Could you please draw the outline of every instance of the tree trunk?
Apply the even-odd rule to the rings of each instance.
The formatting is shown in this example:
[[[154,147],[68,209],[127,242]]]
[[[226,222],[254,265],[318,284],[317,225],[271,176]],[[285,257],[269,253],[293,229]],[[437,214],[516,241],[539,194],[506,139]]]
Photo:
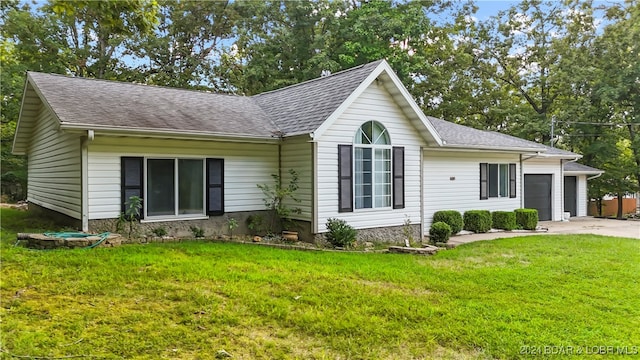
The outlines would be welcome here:
[[[617,195],[617,206],[618,204],[617,213],[617,219],[622,219],[623,217],[623,198],[624,200],[623,194],[619,193]]]

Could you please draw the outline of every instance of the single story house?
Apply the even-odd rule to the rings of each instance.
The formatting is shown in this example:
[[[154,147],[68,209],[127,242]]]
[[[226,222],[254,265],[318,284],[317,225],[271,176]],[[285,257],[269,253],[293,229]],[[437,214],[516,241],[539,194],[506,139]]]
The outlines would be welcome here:
[[[123,210],[125,201],[134,194],[143,199],[141,222],[145,227],[166,226],[175,235],[189,235],[190,225],[225,233],[225,219],[236,218],[242,226],[247,215],[265,210],[262,191],[256,185],[272,183],[271,174],[281,174],[287,184],[290,168],[299,174],[299,214],[294,215],[306,240],[326,232],[327,218],[342,218],[358,230],[362,239],[401,239],[403,223],[409,219],[417,236],[426,234],[435,211],[449,209],[511,210],[524,207],[538,208],[540,220],[562,221],[565,210],[576,216],[586,216],[586,180],[596,169],[579,167],[575,162],[582,156],[496,132],[477,130],[425,115],[384,59],[277,90],[249,97],[30,72],[27,78],[12,152],[28,156],[28,201],[32,206],[62,214],[87,232],[111,227]]]

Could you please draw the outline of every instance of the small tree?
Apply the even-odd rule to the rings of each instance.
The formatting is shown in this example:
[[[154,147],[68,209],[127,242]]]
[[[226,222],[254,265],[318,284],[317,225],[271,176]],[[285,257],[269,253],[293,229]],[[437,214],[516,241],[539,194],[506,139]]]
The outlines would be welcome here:
[[[278,226],[284,228],[291,225],[292,221],[290,217],[294,214],[299,214],[302,209],[295,207],[287,206],[288,200],[298,203],[302,201],[294,196],[299,187],[298,182],[299,178],[297,173],[294,169],[289,169],[290,178],[287,186],[284,186],[281,176],[278,174],[271,175],[274,180],[274,185],[262,184],[256,185],[263,192],[264,196],[263,201],[266,207],[272,212],[271,223],[270,227],[268,231],[273,234]]]
[[[131,196],[125,203],[125,207],[124,218],[129,224],[128,237],[131,238],[133,231],[133,225],[140,217],[141,213],[140,213],[142,206],[142,199],[137,196]]]

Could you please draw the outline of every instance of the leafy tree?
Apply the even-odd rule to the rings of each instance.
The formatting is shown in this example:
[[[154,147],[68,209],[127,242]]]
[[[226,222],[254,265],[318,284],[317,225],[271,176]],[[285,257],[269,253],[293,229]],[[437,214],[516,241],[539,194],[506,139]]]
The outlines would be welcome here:
[[[224,44],[235,36],[235,24],[237,20],[236,3],[229,1],[191,1],[170,0],[159,2],[159,23],[154,33],[143,33],[141,37],[131,42],[128,53],[143,61],[132,71],[131,78],[148,83],[175,87],[213,89],[219,91],[228,90],[229,86],[215,71],[219,68],[221,55],[229,51]]]

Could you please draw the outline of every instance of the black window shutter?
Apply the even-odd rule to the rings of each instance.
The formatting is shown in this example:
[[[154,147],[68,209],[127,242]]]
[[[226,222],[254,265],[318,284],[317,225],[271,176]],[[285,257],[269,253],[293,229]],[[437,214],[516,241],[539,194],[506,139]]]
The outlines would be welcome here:
[[[206,161],[206,201],[207,215],[220,215],[224,214],[224,159],[207,158]]]
[[[480,200],[483,200],[488,199],[488,163],[480,163]]]
[[[143,200],[144,195],[143,186],[144,177],[143,174],[143,157],[121,157],[121,209],[122,213],[126,213],[127,202],[130,197],[136,196]]]
[[[509,197],[511,198],[515,198],[517,197],[516,190],[516,182],[517,184],[516,177],[516,164],[512,163],[510,164],[509,165]]]
[[[339,198],[338,200],[339,206],[338,212],[353,212],[353,156],[352,145],[338,145],[338,190]]]
[[[404,187],[405,189],[404,174],[405,167],[404,164],[404,147],[393,147],[393,155],[392,159],[393,163],[393,209],[401,209],[405,207],[405,194]]]

